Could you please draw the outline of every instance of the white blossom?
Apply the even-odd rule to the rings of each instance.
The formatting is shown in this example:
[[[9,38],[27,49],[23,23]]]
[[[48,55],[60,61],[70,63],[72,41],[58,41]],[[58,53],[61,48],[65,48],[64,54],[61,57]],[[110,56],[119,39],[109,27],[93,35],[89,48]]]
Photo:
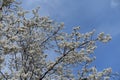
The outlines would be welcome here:
[[[105,79],[103,80],[110,80],[110,77],[108,76],[103,78]]]

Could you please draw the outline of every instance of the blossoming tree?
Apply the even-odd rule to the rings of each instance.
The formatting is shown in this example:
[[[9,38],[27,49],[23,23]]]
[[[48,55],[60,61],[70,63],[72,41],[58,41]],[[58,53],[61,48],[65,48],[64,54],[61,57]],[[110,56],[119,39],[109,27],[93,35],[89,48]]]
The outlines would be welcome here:
[[[38,14],[39,8],[37,8],[33,10],[32,11],[33,17],[32,15],[29,19],[25,16],[30,13],[29,12],[24,10],[20,7],[20,3],[14,0],[0,0],[0,80],[110,80],[110,77],[112,77],[112,69],[110,68],[105,69],[101,72],[97,71],[97,70],[95,66],[91,67],[88,66],[95,60],[94,51],[96,48],[96,42],[99,41],[105,43],[112,39],[111,38],[110,35],[105,35],[103,32],[99,34],[96,38],[93,38],[94,33],[95,31],[88,32],[83,34],[79,32],[80,28],[81,27],[74,27],[72,32],[68,34],[62,31],[65,24],[61,23],[57,23],[53,21],[47,17],[43,17]],[[55,54],[57,55],[54,60],[48,58],[50,53]],[[79,65],[79,71],[77,72],[71,71],[76,67],[78,68]],[[73,75],[76,74],[78,75]]]

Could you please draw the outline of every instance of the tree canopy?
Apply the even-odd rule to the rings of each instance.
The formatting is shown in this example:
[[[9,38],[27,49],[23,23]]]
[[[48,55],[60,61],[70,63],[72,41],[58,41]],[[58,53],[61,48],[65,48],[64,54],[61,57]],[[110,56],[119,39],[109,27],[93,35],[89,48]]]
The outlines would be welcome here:
[[[88,32],[84,33],[80,33],[80,27],[73,27],[71,33],[68,33],[63,31],[64,27],[64,23],[58,23],[50,19],[49,17],[45,16],[40,16],[39,13],[39,7],[38,7],[31,12],[23,9],[20,4],[22,3],[14,0],[0,0],[0,76],[1,80],[109,80],[113,78],[112,69],[110,68],[105,69],[102,71],[97,71],[96,66],[91,67],[89,66],[96,58],[94,55],[94,51],[96,48],[96,42],[100,42],[105,43],[111,40],[111,36],[109,34],[105,34],[102,32],[97,35],[99,36],[94,36],[95,30]],[[49,58],[48,58],[50,53],[51,53],[58,56]],[[31,13],[34,15],[30,17],[29,18],[25,16],[30,14]],[[73,72],[74,68],[78,68],[79,69],[77,72]],[[54,57],[54,60],[52,60],[53,58]]]

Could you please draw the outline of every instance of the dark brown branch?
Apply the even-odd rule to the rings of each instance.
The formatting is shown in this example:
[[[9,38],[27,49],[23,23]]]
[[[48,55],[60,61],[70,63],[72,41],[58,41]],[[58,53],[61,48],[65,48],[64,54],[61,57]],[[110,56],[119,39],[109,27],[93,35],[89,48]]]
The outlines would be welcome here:
[[[58,29],[50,36],[43,41],[40,45],[41,46],[51,38],[59,32],[60,28],[59,26]]]
[[[6,79],[4,80],[7,80],[6,76],[4,75],[2,71],[0,71],[1,75]]]
[[[58,64],[59,64],[59,63],[63,58],[69,54],[69,52],[73,51],[75,48],[70,49],[67,53],[63,53],[63,55],[54,63],[52,67],[47,70],[39,80],[41,80],[52,70],[53,70],[54,67]],[[84,45],[85,44],[86,44],[90,41],[87,41],[85,42],[80,45],[79,46],[78,48]]]
[[[54,67],[58,64],[59,64],[59,63],[70,51],[74,50],[74,48],[70,50],[65,54],[63,54],[63,56],[58,59],[53,65],[53,66],[48,69],[39,80],[42,80],[47,74],[49,72],[52,70],[53,70]]]

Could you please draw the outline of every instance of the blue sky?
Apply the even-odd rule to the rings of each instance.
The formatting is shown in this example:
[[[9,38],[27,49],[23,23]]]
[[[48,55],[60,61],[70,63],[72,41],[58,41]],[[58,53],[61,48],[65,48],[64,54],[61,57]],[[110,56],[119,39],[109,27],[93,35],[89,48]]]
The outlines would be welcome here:
[[[25,9],[29,9],[29,10],[33,9],[38,6],[42,7],[41,8],[40,11],[40,15],[45,16],[49,16],[54,20],[58,22],[64,22],[65,24],[65,30],[69,32],[72,30],[72,27],[77,26],[81,26],[81,32],[87,32],[93,30],[91,29],[96,29],[96,33],[103,32],[111,34],[112,38],[112,39],[109,43],[105,44],[97,44],[98,48],[95,50],[95,54],[97,58],[95,62],[96,66],[99,70],[101,70],[108,67],[112,67],[114,72],[120,72],[120,43],[119,45],[120,41],[120,0],[23,0],[23,5]]]

